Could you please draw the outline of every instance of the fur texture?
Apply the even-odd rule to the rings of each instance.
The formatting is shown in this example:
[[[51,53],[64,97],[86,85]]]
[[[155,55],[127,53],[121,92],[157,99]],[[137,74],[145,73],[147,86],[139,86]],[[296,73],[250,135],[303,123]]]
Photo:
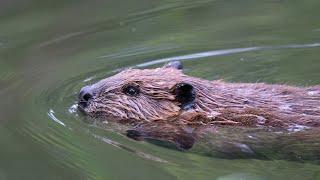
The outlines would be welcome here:
[[[123,123],[128,123],[134,126],[134,131],[130,131],[128,136],[137,139],[137,137],[152,138],[170,141],[176,143],[180,147],[186,149],[191,146],[183,142],[191,143],[203,128],[214,126],[235,126],[264,127],[273,127],[287,129],[293,126],[314,127],[320,127],[320,86],[309,87],[307,88],[282,85],[272,85],[261,83],[228,83],[221,81],[210,81],[185,75],[181,70],[168,66],[161,68],[139,70],[141,69],[129,69],[121,72],[111,77],[104,79],[89,87],[92,93],[92,97],[82,109],[87,115],[104,119],[117,121]],[[182,102],[177,99],[178,95],[176,89],[180,83],[191,85],[193,91],[195,95],[194,100],[190,102],[186,108],[182,108]],[[135,96],[128,95],[123,91],[126,86],[133,86],[139,88],[139,94]],[[179,96],[186,96],[188,95],[182,94]]]

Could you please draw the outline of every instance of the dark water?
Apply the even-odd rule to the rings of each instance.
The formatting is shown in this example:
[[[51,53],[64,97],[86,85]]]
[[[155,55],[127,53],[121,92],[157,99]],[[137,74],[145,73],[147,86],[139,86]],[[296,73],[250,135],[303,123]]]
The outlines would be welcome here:
[[[13,179],[205,179],[229,180],[234,179],[320,179],[320,166],[316,163],[289,161],[279,159],[269,160],[247,159],[230,159],[211,157],[194,152],[183,152],[150,144],[133,141],[112,130],[105,130],[87,122],[76,112],[74,105],[77,93],[81,87],[113,74],[115,70],[131,66],[146,68],[158,66],[171,59],[183,59],[187,74],[208,79],[223,79],[234,82],[256,82],[283,83],[293,85],[311,85],[320,84],[320,0],[299,0],[247,0],[153,1],[139,0],[117,1],[113,0],[105,1],[96,0],[90,1],[51,1],[29,0],[14,1],[2,0],[0,4],[0,180]]]

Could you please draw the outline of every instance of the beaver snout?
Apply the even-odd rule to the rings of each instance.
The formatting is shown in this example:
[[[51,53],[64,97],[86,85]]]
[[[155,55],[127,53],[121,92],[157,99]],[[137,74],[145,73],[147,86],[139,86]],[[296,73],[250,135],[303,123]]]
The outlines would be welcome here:
[[[79,104],[80,108],[84,108],[88,106],[88,104],[89,100],[93,98],[93,94],[92,90],[90,86],[86,86],[82,88],[79,93],[78,98],[78,106]]]

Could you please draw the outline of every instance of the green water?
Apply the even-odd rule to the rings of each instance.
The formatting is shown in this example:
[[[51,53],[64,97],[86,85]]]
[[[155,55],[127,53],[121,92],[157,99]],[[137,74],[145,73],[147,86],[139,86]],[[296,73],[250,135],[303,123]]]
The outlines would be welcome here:
[[[133,141],[112,130],[106,130],[86,121],[74,108],[77,94],[81,87],[113,74],[116,69],[134,66],[144,68],[157,67],[171,59],[182,59],[188,75],[211,79],[222,79],[233,82],[254,82],[283,83],[293,85],[311,85],[320,84],[320,0],[241,0],[215,0],[183,1],[173,0],[155,1],[139,0],[79,1],[1,0],[0,6],[0,180],[15,179],[151,179],[222,179],[320,179],[320,167],[318,163],[290,161],[278,159],[271,160],[245,159],[229,159],[206,156],[194,151],[184,152],[147,143]]]

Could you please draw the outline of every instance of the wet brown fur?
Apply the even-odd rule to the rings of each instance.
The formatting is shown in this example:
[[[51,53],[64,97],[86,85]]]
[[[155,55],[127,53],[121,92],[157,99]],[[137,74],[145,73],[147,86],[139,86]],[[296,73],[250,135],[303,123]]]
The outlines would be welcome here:
[[[135,131],[131,133],[132,138],[143,137],[166,140],[182,145],[182,148],[190,148],[184,143],[179,141],[193,141],[194,134],[199,134],[202,128],[213,126],[238,126],[261,127],[272,127],[281,128],[285,130],[293,126],[316,127],[320,127],[320,86],[309,87],[305,88],[301,87],[295,87],[284,85],[272,85],[261,83],[229,83],[221,81],[210,81],[185,75],[182,71],[174,68],[166,67],[153,69],[129,69],[102,80],[91,86],[94,95],[89,104],[84,110],[86,114],[108,120],[112,119],[124,123],[129,123],[135,127]],[[176,99],[174,92],[174,87],[180,83],[185,83],[193,86],[196,94],[196,98],[192,107],[186,110],[182,109],[180,104]],[[124,93],[122,89],[128,85],[134,85],[140,87],[140,94],[137,96],[129,96]]]

